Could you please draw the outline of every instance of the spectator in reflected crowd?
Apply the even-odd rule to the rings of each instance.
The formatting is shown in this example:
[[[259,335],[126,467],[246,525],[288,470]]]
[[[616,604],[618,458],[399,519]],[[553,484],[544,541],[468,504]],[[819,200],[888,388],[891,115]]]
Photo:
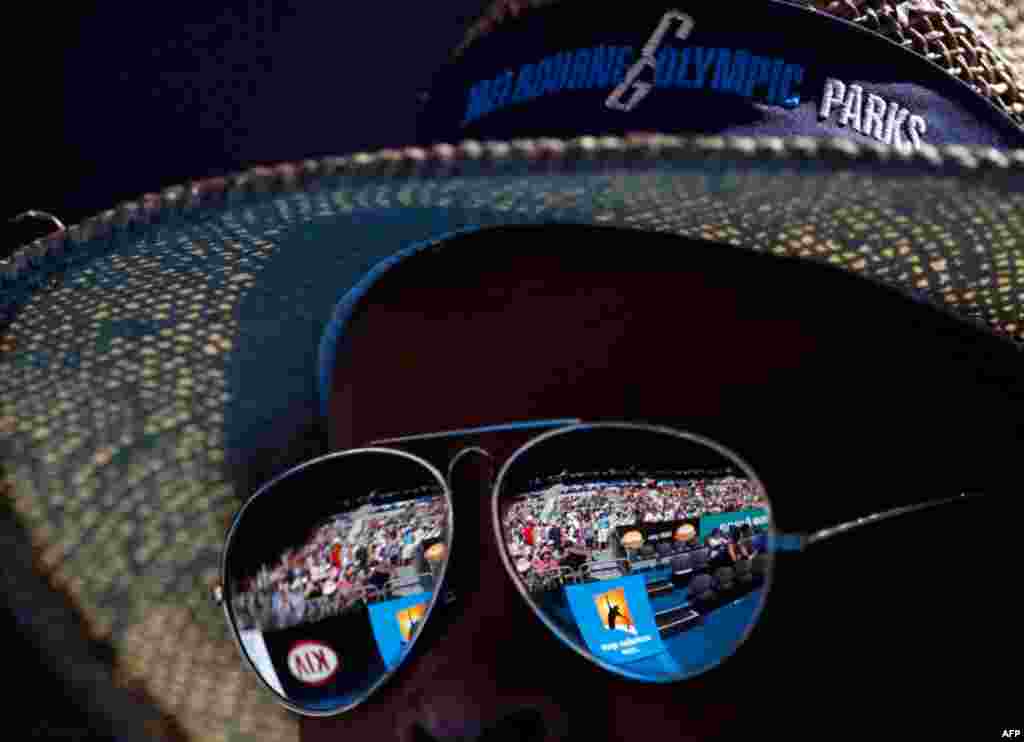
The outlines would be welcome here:
[[[764,553],[767,549],[767,542],[768,538],[767,529],[763,526],[753,530],[753,547],[757,553]]]
[[[725,534],[722,528],[717,527],[705,538],[705,546],[708,550],[708,564],[713,567],[722,566],[727,566],[732,563],[728,548],[731,544],[729,539]]]
[[[548,570],[547,556],[546,552],[538,552],[532,561],[531,565],[535,574],[541,575]]]
[[[607,549],[610,532],[610,523],[608,514],[606,512],[602,512],[598,519],[598,548],[602,550]]]
[[[299,623],[303,620],[306,612],[307,602],[305,593],[308,580],[301,579],[294,582],[290,589],[290,600],[291,614],[290,621],[292,625]]]
[[[563,558],[558,562],[561,566],[566,567],[573,571],[577,571],[582,565],[588,561],[588,555],[585,550],[578,548],[574,548],[567,551]]]
[[[735,528],[731,531],[728,547],[729,554],[733,563],[743,560],[752,558],[756,553],[752,546],[750,539],[751,537],[750,526],[744,523],[741,527]]]
[[[384,589],[391,578],[391,570],[384,561],[375,562],[370,565],[371,571],[369,579],[369,583],[383,593],[383,597],[387,597]]]
[[[416,544],[412,529],[405,530],[402,541],[401,560],[402,566],[408,566],[412,564],[415,554]]]
[[[279,582],[272,597],[271,608],[271,613],[274,624],[279,627],[283,627],[286,623],[288,606],[287,607],[288,598],[286,592],[286,586],[283,582]]]
[[[393,568],[397,568],[399,565],[402,545],[401,545],[397,531],[392,531],[392,539],[388,546],[388,555],[390,564]]]
[[[562,549],[562,530],[557,523],[550,528],[550,537],[555,549]]]
[[[347,597],[357,586],[355,576],[355,569],[351,566],[346,570],[344,571],[337,582],[338,590]]]
[[[559,548],[564,552],[580,547],[586,559],[596,558],[596,549],[607,550],[619,536],[616,528],[644,523],[659,523],[701,517],[709,513],[733,512],[766,505],[763,491],[751,481],[733,476],[701,479],[682,477],[668,481],[638,476],[630,480],[601,481],[541,488],[523,495],[510,505],[501,518],[505,525],[506,545],[516,562],[530,565],[524,577],[535,573],[535,565],[543,562],[542,551]],[[723,564],[733,563],[727,540],[720,531],[713,539],[715,557]],[[740,558],[755,550],[747,544],[734,553]],[[634,550],[628,550],[625,555],[633,560],[639,556]],[[691,546],[700,548],[699,541]]]
[[[251,598],[245,605],[260,597],[265,603],[265,618],[255,617],[259,626],[282,628],[304,621],[317,620],[335,614],[351,603],[351,599],[360,595],[359,589],[371,580],[387,582],[399,567],[412,565],[424,539],[442,539],[447,512],[443,498],[418,498],[398,508],[390,507],[383,513],[371,513],[372,517],[348,514],[336,516],[313,530],[302,545],[283,550],[277,564],[260,566],[251,577],[243,578],[239,584],[240,595]]]
[[[279,628],[284,628],[290,625],[293,609],[291,592],[286,582],[280,582],[273,597],[272,606],[272,614],[275,626]]]

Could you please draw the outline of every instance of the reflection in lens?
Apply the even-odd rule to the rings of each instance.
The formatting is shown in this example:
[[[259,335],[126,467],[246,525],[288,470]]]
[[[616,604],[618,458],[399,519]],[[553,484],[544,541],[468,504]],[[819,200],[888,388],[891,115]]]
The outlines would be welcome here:
[[[763,488],[747,465],[717,444],[668,430],[609,424],[571,428],[541,437],[514,455],[499,476],[495,513],[508,563],[523,593],[546,623],[571,645],[627,676],[661,682],[687,678],[717,665],[735,651],[759,616],[771,572],[770,508]]]
[[[447,562],[451,524],[449,503],[441,475],[425,462],[399,452],[369,449],[324,457],[294,469],[263,488],[241,511],[231,534],[225,558],[227,604],[243,651],[264,681],[294,709],[314,714],[338,713],[358,703],[396,668],[410,649],[430,610]]]

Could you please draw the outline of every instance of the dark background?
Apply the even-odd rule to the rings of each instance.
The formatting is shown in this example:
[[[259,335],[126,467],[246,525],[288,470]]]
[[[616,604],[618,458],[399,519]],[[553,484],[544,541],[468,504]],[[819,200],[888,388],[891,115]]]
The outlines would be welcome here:
[[[482,6],[482,0],[446,0],[432,3],[320,2],[293,0],[238,0],[222,3],[187,1],[164,3],[19,3],[4,9],[5,41],[2,60],[9,105],[6,109],[8,172],[13,174],[0,215],[5,220],[28,209],[49,211],[70,225],[126,200],[196,178],[228,174],[256,165],[413,144],[418,94],[429,86],[432,75],[461,37],[463,28]]]
[[[1,54],[7,183],[0,213],[0,259],[39,233],[10,227],[6,220],[30,208],[50,212],[69,225],[142,194],[198,178],[231,173],[254,166],[412,144],[418,94],[429,86],[431,76],[460,38],[466,20],[480,9],[482,0],[448,0],[438,3],[319,2],[291,0],[253,0],[218,3],[187,1],[164,3],[13,3],[3,8],[4,41]],[[9,704],[4,728],[13,738],[110,739],[100,719],[78,710],[57,675],[69,669],[45,666],[38,648],[19,633],[31,623],[46,624],[38,611],[27,613],[17,591],[30,589],[17,581],[5,586],[0,632],[13,640],[8,666],[18,668],[18,685],[27,702]],[[28,542],[8,548],[31,559]],[[76,664],[84,669],[92,658],[80,657]],[[13,514],[3,511],[6,529]]]

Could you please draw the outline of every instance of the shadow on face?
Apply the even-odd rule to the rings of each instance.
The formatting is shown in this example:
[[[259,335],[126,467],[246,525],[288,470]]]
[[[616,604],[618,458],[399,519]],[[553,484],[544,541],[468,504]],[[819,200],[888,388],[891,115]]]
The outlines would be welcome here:
[[[750,463],[766,485],[780,529],[805,530],[942,493],[956,482],[998,486],[1006,475],[1004,451],[1021,433],[1007,396],[1014,352],[936,311],[830,268],[658,235],[565,226],[499,229],[458,238],[438,253],[414,257],[375,285],[349,327],[334,377],[329,422],[332,450],[356,447],[378,438],[523,420],[574,417],[662,422],[723,442]],[[805,671],[822,647],[806,640],[809,624],[846,609],[834,599],[796,619],[797,588],[775,588],[761,625],[735,658],[697,678],[675,685],[643,684],[614,677],[568,650],[539,622],[513,587],[502,565],[491,525],[487,486],[490,471],[510,451],[498,439],[485,445],[498,460],[468,455],[459,465],[453,488],[457,527],[451,578],[459,585],[462,605],[446,623],[424,633],[406,667],[368,702],[339,718],[302,721],[303,738],[314,739],[485,739],[628,739],[638,735],[684,739],[730,738],[744,729],[760,728],[775,707],[764,691],[779,671],[810,707],[833,695],[814,680],[826,670]],[[895,650],[875,639],[848,640],[838,654],[859,669],[858,655]],[[985,436],[954,435],[984,425]],[[909,464],[940,459],[943,467]]]

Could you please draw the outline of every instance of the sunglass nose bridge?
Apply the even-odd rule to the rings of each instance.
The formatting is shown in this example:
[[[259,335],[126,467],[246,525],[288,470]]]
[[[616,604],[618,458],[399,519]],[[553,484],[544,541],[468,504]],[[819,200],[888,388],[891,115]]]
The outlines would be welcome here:
[[[481,446],[470,446],[462,449],[450,460],[446,481],[449,488],[453,488],[455,475],[459,468],[468,466],[470,461],[476,461],[476,474],[484,477],[483,485],[488,492],[493,488],[495,475],[494,468],[494,456]]]

